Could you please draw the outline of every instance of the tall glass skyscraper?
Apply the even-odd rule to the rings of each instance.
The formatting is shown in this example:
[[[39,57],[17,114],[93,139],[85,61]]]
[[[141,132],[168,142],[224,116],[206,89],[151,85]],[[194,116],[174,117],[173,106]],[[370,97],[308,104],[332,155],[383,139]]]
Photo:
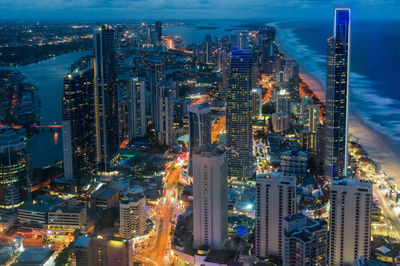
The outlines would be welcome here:
[[[24,137],[19,135],[12,131],[5,130],[0,133],[0,215],[14,210],[25,202],[31,200],[31,184],[30,180],[31,158],[30,154],[25,152],[25,146]]]
[[[71,68],[71,72],[64,76],[64,89],[62,101],[63,119],[63,139],[64,161],[64,175],[68,178],[73,178],[77,180],[80,185],[85,183],[83,177],[87,176],[95,169],[96,163],[95,129],[94,116],[93,66],[90,58],[82,58],[76,65]]]
[[[96,153],[97,162],[100,170],[107,170],[113,155],[118,151],[119,145],[118,110],[117,95],[116,72],[116,60],[114,38],[114,31],[111,26],[106,25],[96,26],[94,33],[94,55],[95,59],[94,68],[94,89],[96,136]]]
[[[327,69],[326,100],[326,126],[325,169],[325,175],[331,179],[336,179],[346,176],[347,161],[348,131],[349,83],[350,51],[350,8],[335,8],[334,31],[334,35],[328,39]]]
[[[230,75],[227,96],[226,123],[226,141],[228,152],[228,177],[232,180],[238,180],[243,181],[252,176],[253,161],[252,142],[252,126],[251,122],[252,116],[252,98],[251,91],[252,87],[253,63],[253,53],[249,48],[244,50],[234,50],[231,54]]]
[[[156,23],[155,21],[155,28],[156,40],[157,44],[161,44],[162,38],[162,22],[157,21]]]

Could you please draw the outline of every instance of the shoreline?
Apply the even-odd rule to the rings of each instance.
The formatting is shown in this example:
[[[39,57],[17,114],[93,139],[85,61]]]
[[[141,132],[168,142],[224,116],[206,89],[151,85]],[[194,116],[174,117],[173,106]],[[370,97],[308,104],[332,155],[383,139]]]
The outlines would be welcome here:
[[[362,146],[374,162],[375,161],[382,168],[382,172],[396,185],[400,188],[400,151],[397,151],[393,148],[385,135],[375,130],[365,122],[358,116],[351,112],[349,119],[349,135],[356,139],[356,142]]]
[[[387,136],[373,128],[364,121],[362,117],[350,109],[349,122],[349,135],[355,138],[357,143],[361,145],[372,159],[374,161],[382,168],[382,172],[396,185],[400,187],[400,151],[396,150],[391,144]],[[307,73],[305,69],[301,66],[300,62],[296,62],[300,65],[300,76],[302,80],[321,102],[325,103],[325,92],[322,85],[311,73]],[[275,42],[279,51],[284,54],[285,57],[292,58],[284,49],[280,38],[278,32],[276,33]]]

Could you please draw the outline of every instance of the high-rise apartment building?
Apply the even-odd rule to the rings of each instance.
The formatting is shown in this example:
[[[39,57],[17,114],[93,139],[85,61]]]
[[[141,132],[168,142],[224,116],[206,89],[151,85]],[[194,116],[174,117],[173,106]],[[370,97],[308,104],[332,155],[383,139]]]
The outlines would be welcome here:
[[[261,116],[262,114],[262,89],[258,87],[254,87],[251,92],[252,96],[252,114],[253,118],[257,118]]]
[[[156,126],[156,131],[159,144],[169,146],[173,144],[173,108],[175,96],[175,91],[171,85],[161,85],[156,88],[157,98],[157,106],[156,111],[157,109]]]
[[[210,108],[208,104],[204,103],[205,104],[193,105],[187,105],[189,132],[189,175],[192,176],[193,174],[193,161],[192,163],[193,152],[196,148],[210,144],[211,144],[211,113]]]
[[[310,104],[312,105],[305,105],[303,110],[303,114],[302,118],[303,128],[313,133],[316,133],[319,123],[319,118],[320,110],[319,106],[315,104]]]
[[[231,53],[230,73],[229,84],[227,95],[226,122],[226,139],[228,159],[228,177],[232,180],[244,180],[252,177],[253,164],[252,122],[251,124],[252,114],[251,109],[252,95],[251,97],[253,66],[253,55],[252,50],[236,50]]]
[[[290,215],[284,218],[284,248],[283,265],[305,266],[306,265],[321,265],[319,266],[327,265],[327,243],[328,233],[326,220],[309,218],[303,214],[299,213],[297,214]]]
[[[31,160],[30,154],[25,151],[25,146],[24,137],[18,135],[14,132],[7,130],[0,132],[0,214],[11,212],[27,201],[31,200],[31,184],[30,180]]]
[[[110,25],[97,25],[94,31],[94,99],[95,121],[96,129],[95,133],[96,139],[96,160],[100,170],[107,170],[114,154],[118,151],[119,145],[119,138],[118,109],[116,75],[116,59],[114,39],[114,31]]]
[[[210,144],[196,149],[193,154],[193,210],[194,246],[199,247],[202,245],[207,245],[211,247],[222,247],[227,235],[227,186],[226,163],[226,154],[225,150],[215,145]]]
[[[271,115],[273,130],[276,132],[283,132],[289,129],[289,114],[282,111],[280,111],[280,112],[272,114],[272,117]]]
[[[333,180],[331,186],[330,216],[329,247],[329,265],[353,265],[355,258],[362,257],[367,260],[370,258],[371,238],[371,221],[372,201],[373,197],[372,192],[372,183],[369,181],[347,178],[339,180]]]
[[[290,150],[288,150],[281,153],[281,172],[285,175],[293,175],[299,177],[304,177],[307,170],[307,164],[308,162],[307,153],[304,152],[300,150],[294,149]]]
[[[282,89],[277,93],[276,98],[276,113],[283,112],[290,115],[291,99],[290,95],[287,90],[283,89]]]
[[[286,176],[279,172],[274,172],[274,173],[259,175],[256,180],[256,194],[255,205],[256,209],[255,242],[255,253],[258,258],[272,258],[281,260],[284,253],[284,228],[283,223],[286,216],[296,213],[296,176]]]
[[[130,84],[128,96],[128,128],[129,136],[130,140],[137,137],[143,137],[146,133],[146,90],[145,81],[137,77],[135,77],[130,79]]]
[[[64,88],[62,101],[63,121],[62,129],[63,133],[64,169],[64,176],[68,178],[74,178],[79,185],[85,183],[84,178],[88,176],[96,167],[95,123],[94,122],[94,98],[93,75],[93,65],[90,58],[82,58],[79,62],[72,67],[70,72],[64,76]]]
[[[146,220],[147,220],[145,208],[145,198],[143,194],[139,193],[135,194],[131,194],[125,195],[124,200],[121,201],[119,205],[120,213],[120,231],[121,237],[129,239],[137,237],[143,235],[146,229]]]
[[[334,36],[328,39],[327,71],[326,92],[326,115],[325,166],[325,175],[332,179],[340,178],[346,176],[347,163],[348,131],[349,96],[350,66],[350,8],[335,8],[334,31]]]

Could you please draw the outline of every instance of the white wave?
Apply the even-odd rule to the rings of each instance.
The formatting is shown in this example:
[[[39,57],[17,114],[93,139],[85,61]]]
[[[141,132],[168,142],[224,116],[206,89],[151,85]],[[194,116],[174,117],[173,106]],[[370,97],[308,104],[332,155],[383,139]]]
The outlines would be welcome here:
[[[382,95],[371,85],[375,84],[365,76],[355,72],[350,72],[350,105],[352,110],[371,127],[388,136],[396,143],[400,145],[400,101]],[[300,38],[293,31],[285,30],[278,30],[278,38],[282,40],[278,45],[302,66],[302,70],[316,79],[325,89],[326,71],[326,55],[312,49],[307,45],[301,42]]]

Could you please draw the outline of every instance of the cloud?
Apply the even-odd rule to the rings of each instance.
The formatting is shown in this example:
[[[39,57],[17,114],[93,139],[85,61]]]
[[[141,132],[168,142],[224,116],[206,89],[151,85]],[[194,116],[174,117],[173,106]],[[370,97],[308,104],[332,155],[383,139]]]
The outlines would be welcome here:
[[[0,17],[21,19],[25,18],[100,19],[106,17],[110,19],[141,19],[150,18],[171,19],[194,18],[257,18],[262,19],[291,18],[295,19],[304,18],[323,18],[331,15],[333,7],[337,5],[351,5],[354,9],[360,10],[359,14],[367,17],[373,14],[379,17],[386,18],[391,16],[396,18],[400,9],[399,1],[395,0],[288,0],[284,1],[272,0],[33,0],[0,0]]]

